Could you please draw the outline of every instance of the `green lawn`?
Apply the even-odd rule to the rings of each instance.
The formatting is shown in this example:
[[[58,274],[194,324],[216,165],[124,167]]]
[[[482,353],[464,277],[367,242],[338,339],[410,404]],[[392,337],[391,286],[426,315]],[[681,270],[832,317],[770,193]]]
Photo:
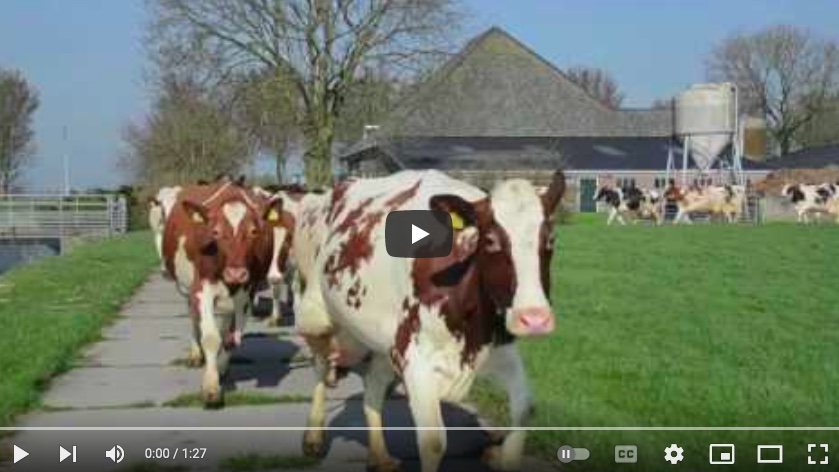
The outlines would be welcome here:
[[[559,228],[551,291],[558,314],[557,331],[547,339],[529,340],[520,344],[536,397],[535,426],[839,426],[839,226],[801,227],[790,223],[759,226],[695,225],[690,227],[608,226],[584,220]],[[567,470],[600,467],[614,469],[613,450],[615,444],[638,444],[646,467],[620,464],[626,470],[650,470],[649,466],[672,467],[663,460],[663,447],[680,439],[689,465],[708,464],[708,444],[732,441],[742,446],[740,467],[755,469],[755,445],[771,438],[789,445],[785,455],[794,467],[806,464],[806,443],[830,436],[836,444],[839,433],[626,432],[556,431],[531,434],[530,451],[555,461],[555,451],[562,443],[591,449],[592,459]],[[488,411],[498,411],[498,399],[484,391],[477,395]]]
[[[127,236],[78,244],[62,256],[42,258],[27,265],[15,268],[0,276],[0,384],[0,425],[11,425],[15,415],[37,404],[42,391],[53,376],[65,370],[71,365],[81,346],[98,338],[103,324],[114,317],[120,306],[146,278],[157,263],[151,236],[147,233],[132,233]]]

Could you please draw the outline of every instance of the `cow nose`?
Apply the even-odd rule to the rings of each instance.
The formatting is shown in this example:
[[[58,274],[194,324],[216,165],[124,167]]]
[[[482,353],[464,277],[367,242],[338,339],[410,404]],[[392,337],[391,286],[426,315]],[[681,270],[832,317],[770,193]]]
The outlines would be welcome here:
[[[553,312],[547,307],[527,307],[513,310],[513,315],[512,326],[508,328],[512,334],[520,336],[528,336],[543,335],[551,333],[554,329],[555,324]]]
[[[247,268],[239,267],[227,267],[223,273],[223,277],[227,283],[232,284],[243,284],[247,282],[249,277],[249,273]]]

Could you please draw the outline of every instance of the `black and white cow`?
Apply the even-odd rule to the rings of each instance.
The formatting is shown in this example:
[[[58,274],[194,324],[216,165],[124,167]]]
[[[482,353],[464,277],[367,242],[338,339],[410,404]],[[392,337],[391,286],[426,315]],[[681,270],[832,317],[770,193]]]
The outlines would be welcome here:
[[[810,215],[815,216],[816,222],[820,221],[823,215],[829,213],[829,204],[833,199],[836,194],[836,184],[786,184],[781,191],[781,196],[787,197],[793,205],[797,214],[798,223],[810,223]]]
[[[607,185],[600,186],[594,196],[594,201],[604,201],[610,208],[610,213],[606,225],[610,225],[616,220],[622,224],[626,225],[625,216],[632,217],[635,223],[642,219],[653,219],[657,224],[661,222],[662,211],[661,206],[661,196],[657,191],[644,189],[633,186],[622,188]]]

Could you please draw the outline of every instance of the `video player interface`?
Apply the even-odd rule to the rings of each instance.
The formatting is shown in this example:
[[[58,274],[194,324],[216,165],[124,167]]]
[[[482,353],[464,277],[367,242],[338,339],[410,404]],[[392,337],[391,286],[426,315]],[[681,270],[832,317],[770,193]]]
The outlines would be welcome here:
[[[830,0],[716,3],[448,0],[181,0],[99,1],[3,0],[0,4],[0,471],[70,470],[87,471],[584,471],[829,470],[839,462],[839,81],[839,4]]]

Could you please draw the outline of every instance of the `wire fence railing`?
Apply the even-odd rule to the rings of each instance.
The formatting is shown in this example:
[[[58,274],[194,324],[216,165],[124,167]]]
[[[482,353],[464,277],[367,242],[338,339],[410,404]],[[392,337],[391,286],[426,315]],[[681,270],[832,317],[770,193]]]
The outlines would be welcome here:
[[[59,238],[83,236],[107,236],[128,231],[128,211],[126,199],[121,195],[107,194],[55,195],[41,194],[8,194],[0,196],[0,238]]]

